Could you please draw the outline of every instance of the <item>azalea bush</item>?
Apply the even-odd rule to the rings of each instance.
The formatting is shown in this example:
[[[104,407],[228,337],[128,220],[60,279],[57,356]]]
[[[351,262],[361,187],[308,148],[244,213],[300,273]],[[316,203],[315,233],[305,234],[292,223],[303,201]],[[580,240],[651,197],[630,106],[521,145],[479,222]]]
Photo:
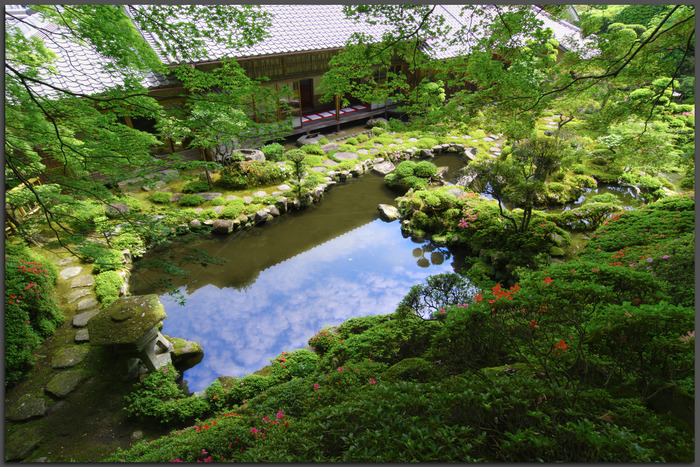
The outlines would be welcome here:
[[[17,383],[28,373],[36,359],[34,352],[43,339],[53,334],[55,330],[65,319],[54,298],[54,289],[59,273],[53,263],[47,261],[26,247],[7,243],[5,252],[5,385],[11,386]]]

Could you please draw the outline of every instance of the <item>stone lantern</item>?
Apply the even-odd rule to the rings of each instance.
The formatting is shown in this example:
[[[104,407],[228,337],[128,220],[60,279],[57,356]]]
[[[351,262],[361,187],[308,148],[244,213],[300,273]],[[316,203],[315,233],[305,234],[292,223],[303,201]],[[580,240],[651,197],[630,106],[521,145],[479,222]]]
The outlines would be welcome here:
[[[153,372],[172,363],[173,344],[160,333],[158,325],[167,316],[156,294],[149,295],[122,297],[117,300],[93,317],[87,324],[91,345],[113,346],[119,355],[126,361],[130,358],[139,358],[149,371]]]

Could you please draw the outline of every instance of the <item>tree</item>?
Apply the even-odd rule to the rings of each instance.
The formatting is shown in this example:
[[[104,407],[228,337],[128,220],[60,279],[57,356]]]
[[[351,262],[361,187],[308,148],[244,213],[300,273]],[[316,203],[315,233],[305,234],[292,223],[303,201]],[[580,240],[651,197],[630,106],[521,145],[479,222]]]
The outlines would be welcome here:
[[[482,160],[471,163],[468,167],[468,171],[482,191],[490,195],[498,201],[500,215],[511,223],[515,231],[523,233],[527,231],[532,215],[537,194],[543,192],[550,174],[562,164],[563,147],[559,139],[544,137],[534,137],[517,144],[509,160]],[[506,202],[510,203],[515,208],[521,208],[523,212],[518,225],[515,217],[503,210]]]
[[[5,174],[11,185],[25,184],[30,197],[39,205],[41,216],[34,220],[50,229],[61,245],[76,255],[85,257],[76,246],[85,242],[85,232],[75,226],[84,208],[81,198],[91,198],[106,207],[118,201],[106,185],[128,178],[138,178],[156,169],[159,162],[154,161],[149,148],[160,144],[153,134],[130,128],[122,123],[121,117],[141,117],[163,122],[181,117],[159,104],[159,98],[149,94],[142,81],[148,73],[169,73],[164,65],[136,28],[154,35],[168,53],[181,59],[190,60],[205,57],[207,40],[234,48],[253,44],[264,37],[270,18],[254,6],[157,5],[143,6],[81,5],[41,5],[32,7],[43,20],[56,25],[57,29],[43,28],[35,22],[13,16],[6,11],[5,105],[6,127],[5,150]],[[97,91],[91,94],[77,91],[58,76],[57,60],[62,51],[77,44],[93,50],[101,57],[91,72],[108,72],[116,84],[108,85],[96,81],[95,75],[86,77]],[[122,217],[145,232],[153,232],[154,219],[133,213]],[[204,89],[210,86],[207,76],[192,71],[189,89]],[[55,190],[38,190],[27,182],[34,177],[59,188]],[[214,138],[227,129],[220,125],[205,138]],[[35,36],[24,36],[18,25],[34,30]],[[28,235],[36,229],[26,225],[19,232]],[[236,110],[226,122],[231,123],[242,115]],[[62,66],[69,64],[69,58],[63,57]],[[187,73],[180,70],[175,73],[182,77]],[[173,164],[171,159],[159,163]]]

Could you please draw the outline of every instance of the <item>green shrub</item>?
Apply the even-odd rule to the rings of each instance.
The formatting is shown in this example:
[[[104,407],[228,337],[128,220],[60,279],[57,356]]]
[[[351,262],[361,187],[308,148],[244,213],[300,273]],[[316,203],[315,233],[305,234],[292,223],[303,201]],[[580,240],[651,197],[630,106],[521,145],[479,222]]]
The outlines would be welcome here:
[[[320,145],[324,145],[329,143],[330,142],[327,137],[323,137],[319,139],[318,144]]]
[[[141,201],[131,196],[124,194],[117,194],[117,198],[120,202],[125,204],[129,207],[129,211],[133,213],[142,212],[143,208]]]
[[[592,177],[585,175],[575,175],[571,181],[573,186],[581,188],[596,188],[597,184],[596,180]]]
[[[197,216],[197,218],[203,221],[206,220],[214,219],[218,218],[218,216],[216,212],[212,209],[203,209]]]
[[[426,137],[422,137],[424,138],[420,138],[415,144],[415,148],[416,147],[420,149],[431,149],[438,144],[438,143],[437,139]]]
[[[571,167],[572,172],[575,174],[584,174],[586,170],[586,168],[584,164],[573,164]]]
[[[566,186],[564,184],[556,182],[549,182],[548,187],[549,191],[553,193],[562,193],[566,190]]]
[[[322,329],[313,336],[308,340],[308,345],[317,352],[322,355],[332,348],[339,340],[337,333],[332,332],[325,329]]]
[[[101,272],[118,269],[122,267],[124,262],[120,251],[108,248],[102,244],[94,242],[86,242],[78,247],[78,251],[82,254],[86,262],[93,263],[93,273],[97,274]]]
[[[56,326],[64,321],[64,316],[54,299],[54,288],[58,275],[57,267],[28,248],[7,243],[5,247],[5,305],[4,309],[5,331],[5,385],[11,386],[22,380],[31,368],[35,360],[33,353],[42,340],[52,334]]]
[[[131,394],[125,396],[126,405],[124,409],[130,417],[144,421],[165,424],[174,422],[185,423],[190,423],[206,414],[210,407],[208,401],[196,396],[187,397],[177,384],[178,373],[172,365],[168,365],[155,372],[149,373],[144,380],[136,384]]]
[[[119,291],[124,283],[123,277],[115,271],[106,271],[99,274],[95,278],[95,293],[98,300],[102,305],[103,308],[108,306],[119,298]]]
[[[210,188],[209,184],[205,181],[193,180],[195,181],[190,181],[185,184],[182,189],[182,193],[192,193],[207,192]]]
[[[306,144],[301,147],[301,149],[304,153],[309,154],[323,156],[325,155],[325,151],[321,148],[319,144]]]
[[[272,162],[248,161],[234,162],[230,167],[222,168],[220,181],[225,187],[235,190],[243,189],[247,187],[252,187],[268,185],[282,182],[288,176],[289,172],[285,166]]]
[[[173,194],[169,192],[155,192],[149,195],[150,202],[151,201],[154,203],[162,204],[166,204],[170,202],[171,199]]]
[[[372,128],[372,132],[374,136],[379,136],[387,132],[388,131],[384,128],[378,125]],[[379,122],[382,124],[384,124],[384,122]]]
[[[120,251],[127,249],[130,251],[132,258],[142,257],[146,250],[145,242],[142,236],[136,233],[127,231],[123,232],[120,232],[117,236],[110,240],[113,250]]]
[[[429,178],[437,175],[438,170],[436,165],[428,161],[420,161],[416,166],[414,170],[415,176],[423,178]]]
[[[399,163],[394,172],[395,176],[400,178],[414,175],[414,170],[418,164],[416,162],[407,160],[408,161],[403,161]]]
[[[277,143],[271,143],[273,144],[266,145],[260,148],[264,155],[266,160],[271,161],[279,161],[283,160],[284,148],[281,144]]]
[[[198,206],[205,202],[205,200],[202,196],[194,194],[186,194],[181,197],[178,203],[182,206]]]
[[[211,200],[210,203],[213,206],[219,206],[227,204],[223,197],[219,196],[220,197],[216,197]]]
[[[354,146],[358,144],[358,140],[354,137],[350,137],[352,138],[348,138],[345,142],[345,144]]]
[[[245,212],[246,207],[244,201],[241,199],[237,199],[228,202],[221,212],[220,217],[226,219],[235,219]]]
[[[365,133],[358,135],[356,139],[359,144],[365,143],[369,138]]]

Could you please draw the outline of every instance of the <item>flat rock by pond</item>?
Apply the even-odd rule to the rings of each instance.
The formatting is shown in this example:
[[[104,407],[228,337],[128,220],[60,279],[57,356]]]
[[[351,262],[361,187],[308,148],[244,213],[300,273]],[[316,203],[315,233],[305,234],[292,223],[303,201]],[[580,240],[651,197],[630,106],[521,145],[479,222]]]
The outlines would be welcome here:
[[[385,161],[380,163],[373,166],[373,170],[379,173],[379,174],[386,175],[394,171],[395,170],[395,166],[392,162],[388,161]]]
[[[43,398],[34,396],[30,394],[25,394],[17,401],[15,405],[11,406],[8,411],[8,419],[15,421],[22,421],[43,416],[46,412],[47,409],[46,404],[46,400]]]
[[[323,166],[319,166],[317,167],[310,167],[309,170],[316,172],[324,173],[325,172],[329,169],[328,168]]]
[[[289,185],[285,184],[284,184],[277,186],[277,188],[275,188],[281,192],[288,192],[292,190],[292,189]]]
[[[53,369],[64,369],[73,367],[82,361],[87,355],[89,351],[89,347],[77,347],[65,348],[58,352],[53,362]]]
[[[72,278],[78,275],[82,270],[82,266],[76,266],[74,267],[66,268],[59,273],[59,278],[63,280],[67,280]]]
[[[385,204],[379,204],[378,207],[379,214],[381,219],[386,222],[391,222],[398,219],[400,216],[400,214],[397,207]]]
[[[82,371],[78,370],[66,370],[60,372],[50,380],[46,387],[47,392],[59,398],[63,398],[75,389],[76,389],[80,382],[86,378],[86,374]]]
[[[224,219],[217,219],[213,221],[212,229],[212,233],[217,234],[229,234],[233,229],[233,221]]]

